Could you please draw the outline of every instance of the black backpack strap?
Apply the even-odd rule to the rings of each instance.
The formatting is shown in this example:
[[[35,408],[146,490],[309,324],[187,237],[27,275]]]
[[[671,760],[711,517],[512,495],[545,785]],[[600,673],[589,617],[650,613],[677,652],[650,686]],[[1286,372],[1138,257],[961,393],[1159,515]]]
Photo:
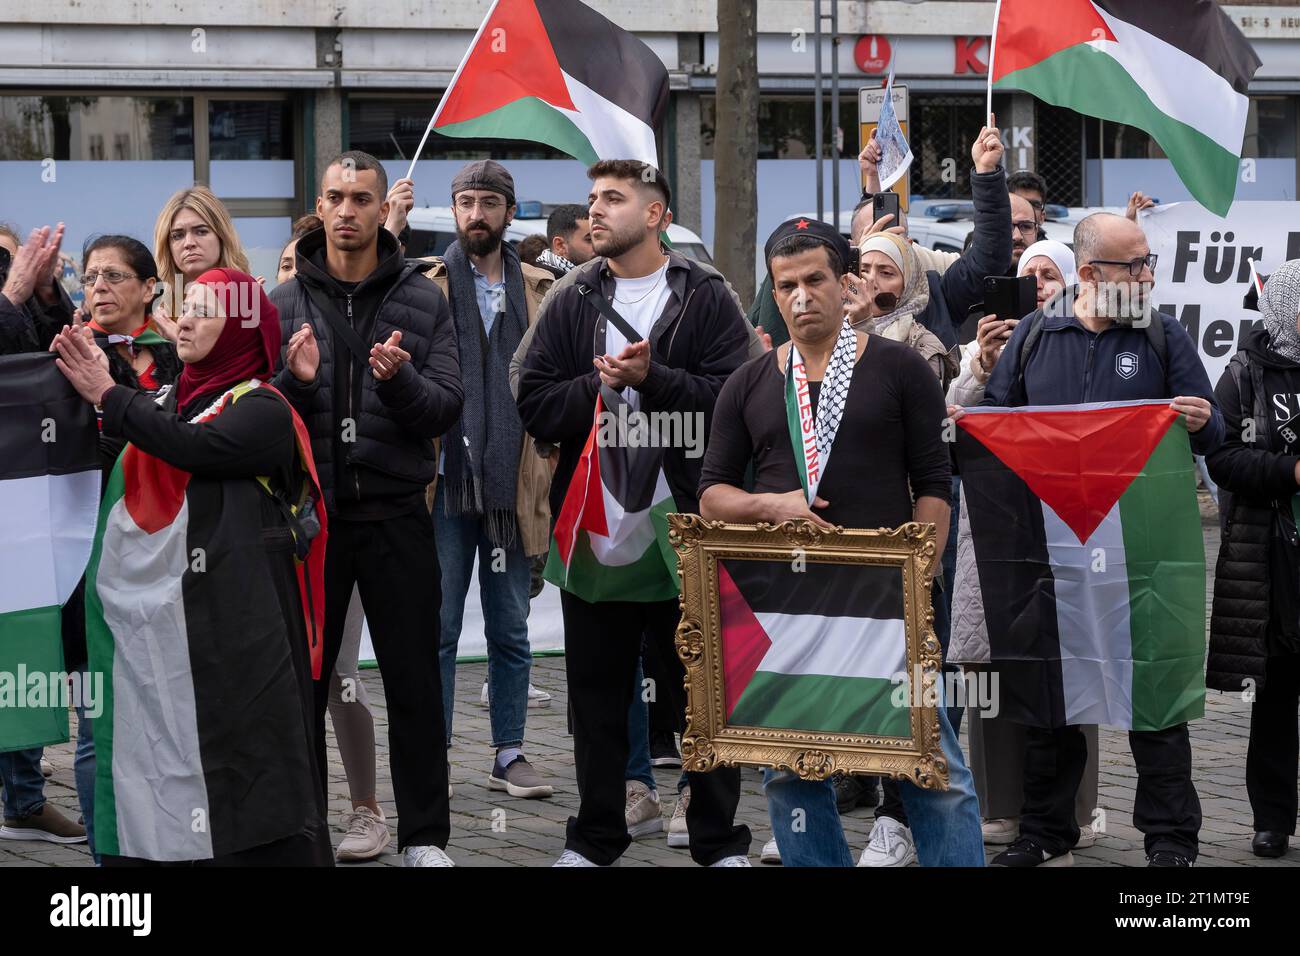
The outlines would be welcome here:
[[[300,284],[337,337],[360,362],[368,365],[370,357],[370,349],[338,309],[331,298],[324,292],[300,280]]]
[[[1161,366],[1163,376],[1167,379],[1167,342],[1166,331],[1160,313],[1151,312],[1152,320],[1148,322],[1144,329],[1149,343]]]
[[[640,342],[645,338],[621,316],[604,297],[602,293],[585,282],[581,281],[574,283],[579,293],[592,303],[604,318],[618,329],[629,343]]]

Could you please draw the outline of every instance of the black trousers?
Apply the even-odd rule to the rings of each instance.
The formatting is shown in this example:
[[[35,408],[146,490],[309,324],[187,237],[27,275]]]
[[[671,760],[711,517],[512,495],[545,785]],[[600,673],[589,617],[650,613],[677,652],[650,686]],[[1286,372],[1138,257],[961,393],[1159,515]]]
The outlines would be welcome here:
[[[1197,854],[1198,834],[1202,819],[1199,801],[1192,781],[1191,746],[1186,722],[1160,731],[1129,731],[1129,743],[1138,774],[1132,822],[1143,834],[1147,855],[1163,850],[1174,851],[1194,860]],[[1052,854],[1061,854],[1072,848],[1081,834],[1075,816],[1075,798],[1088,759],[1087,742],[1081,727],[1069,726],[1051,730],[1027,728],[1024,773],[1024,801],[1020,822],[1020,835],[1032,839]]]
[[[672,641],[680,614],[677,600],[648,603],[620,602],[589,603],[562,591],[567,682],[573,724],[575,768],[580,799],[578,815],[568,819],[566,847],[600,865],[611,865],[630,845],[624,815],[626,769],[629,750],[627,720],[642,638],[657,645],[660,661],[677,660]],[[687,813],[691,856],[698,864],[709,865],[727,856],[747,854],[751,838],[747,827],[733,825],[740,794],[740,774],[737,768],[722,768],[706,774],[690,773],[691,798]],[[674,681],[680,686],[684,673],[679,661]]]
[[[648,728],[651,736],[683,733],[685,729],[685,695],[683,666],[671,641],[665,642],[648,633],[642,644],[642,660],[644,677],[654,681],[654,696],[648,703]]]
[[[430,845],[446,848],[450,833],[447,755],[438,658],[441,575],[436,552],[432,519],[421,510],[398,517],[373,521],[330,520],[325,573],[326,609],[324,660],[321,677],[315,684],[315,738],[322,790],[326,789],[325,726],[330,677],[340,652],[345,621],[354,583],[360,592],[384,687],[388,719],[390,766],[398,815],[398,847]]]
[[[1300,762],[1300,736],[1297,731],[1297,709],[1300,704],[1300,654],[1268,657],[1266,664],[1266,678],[1252,705],[1246,772],[1247,790],[1253,813],[1255,830],[1295,835],[1297,815],[1297,767]]]

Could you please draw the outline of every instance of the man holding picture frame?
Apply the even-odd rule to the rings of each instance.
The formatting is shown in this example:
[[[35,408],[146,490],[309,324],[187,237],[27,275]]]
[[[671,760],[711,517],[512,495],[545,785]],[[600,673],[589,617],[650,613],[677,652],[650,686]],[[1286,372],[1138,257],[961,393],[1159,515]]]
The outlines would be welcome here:
[[[924,360],[904,345],[854,330],[844,322],[842,300],[850,251],[847,243],[830,225],[801,218],[781,224],[765,245],[775,300],[791,333],[791,343],[746,363],[728,380],[718,398],[700,486],[700,509],[704,519],[741,523],[807,521],[820,528],[895,528],[914,521],[935,526],[937,540],[945,540],[950,516],[950,461],[941,433],[945,411],[942,392]],[[940,737],[950,776],[947,790],[923,789],[905,781],[902,788],[922,866],[983,866],[984,860],[978,801],[955,734],[939,706]],[[764,771],[769,814],[783,863],[793,866],[853,866],[829,780],[807,780],[789,771]],[[750,464],[753,468],[752,492],[743,487]]]

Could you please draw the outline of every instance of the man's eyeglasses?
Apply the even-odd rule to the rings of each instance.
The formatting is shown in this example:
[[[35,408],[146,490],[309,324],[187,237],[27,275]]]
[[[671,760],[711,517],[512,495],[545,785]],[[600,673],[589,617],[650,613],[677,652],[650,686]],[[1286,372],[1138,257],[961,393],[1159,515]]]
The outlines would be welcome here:
[[[1141,273],[1144,265],[1154,274],[1158,258],[1157,254],[1149,254],[1143,257],[1136,258],[1130,261],[1110,260],[1091,260],[1091,264],[1098,264],[1120,266],[1126,266],[1131,277],[1137,278]]]
[[[503,200],[495,198],[475,198],[463,196],[457,199],[455,204],[458,209],[465,212],[471,212],[477,204],[484,212],[494,212],[500,209],[505,205]]]
[[[1038,231],[1038,223],[1034,220],[1025,220],[1021,221],[1016,221],[1012,222],[1013,228],[1020,231],[1023,236],[1036,236]]]
[[[135,274],[112,270],[87,273],[80,277],[80,282],[83,287],[93,287],[101,276],[111,285],[117,285],[129,278],[140,278]]]

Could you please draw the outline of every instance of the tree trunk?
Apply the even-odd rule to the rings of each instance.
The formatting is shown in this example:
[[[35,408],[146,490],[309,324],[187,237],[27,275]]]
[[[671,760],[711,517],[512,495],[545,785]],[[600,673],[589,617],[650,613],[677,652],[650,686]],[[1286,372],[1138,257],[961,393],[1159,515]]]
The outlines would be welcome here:
[[[757,201],[757,121],[759,102],[756,32],[756,4],[751,0],[717,0],[719,45],[714,152],[715,206],[714,231],[714,257],[717,268],[730,281],[747,309],[754,296]]]

